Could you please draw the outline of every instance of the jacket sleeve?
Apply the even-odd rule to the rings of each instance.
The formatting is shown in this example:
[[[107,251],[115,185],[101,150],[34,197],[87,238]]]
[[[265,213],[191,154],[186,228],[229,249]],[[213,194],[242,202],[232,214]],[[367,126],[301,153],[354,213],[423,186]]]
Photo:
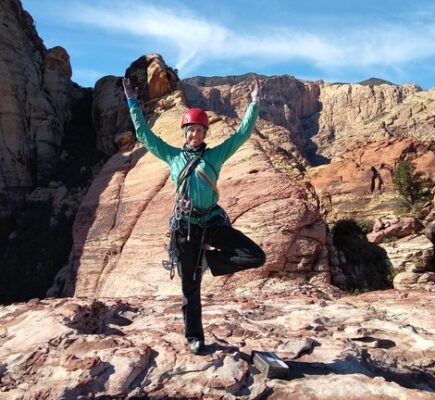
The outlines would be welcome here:
[[[128,99],[128,104],[130,109],[130,113],[136,132],[137,139],[143,144],[146,149],[156,156],[169,164],[174,157],[179,153],[179,149],[168,144],[152,132],[145,121],[143,113],[141,109],[138,105],[136,99]]]
[[[255,125],[259,112],[259,105],[255,102],[251,102],[246,112],[240,125],[234,134],[212,150],[219,152],[220,158],[222,164],[236,152],[245,142],[250,137]]]

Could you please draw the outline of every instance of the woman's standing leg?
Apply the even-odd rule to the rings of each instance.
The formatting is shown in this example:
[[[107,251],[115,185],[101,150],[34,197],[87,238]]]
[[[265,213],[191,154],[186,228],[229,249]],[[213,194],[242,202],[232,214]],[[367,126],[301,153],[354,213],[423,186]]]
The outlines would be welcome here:
[[[198,238],[200,229],[197,225],[191,224],[191,236],[189,242],[187,239],[187,228],[183,223],[177,233],[177,243],[181,265],[180,272],[181,277],[183,298],[182,309],[184,319],[185,331],[185,336],[190,343],[195,340],[204,341],[204,335],[202,323],[201,290],[201,269],[196,270],[197,263],[201,250],[201,244]]]

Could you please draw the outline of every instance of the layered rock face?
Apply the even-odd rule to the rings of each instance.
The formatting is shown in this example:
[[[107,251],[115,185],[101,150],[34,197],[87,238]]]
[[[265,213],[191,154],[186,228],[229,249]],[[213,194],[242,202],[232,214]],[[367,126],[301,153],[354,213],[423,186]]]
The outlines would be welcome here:
[[[431,271],[433,256],[434,258],[434,244],[423,235],[415,234],[392,242],[379,245],[386,250],[393,269],[394,276],[393,283],[394,287],[399,289],[410,288],[427,288],[432,291],[435,286],[435,272]]]
[[[289,76],[268,77],[262,77],[262,105],[258,126],[264,136],[262,142],[266,153],[275,167],[285,172],[292,177],[300,178],[308,164],[304,156],[308,145],[306,132],[311,129],[309,123],[310,117],[321,110],[319,99],[320,90],[317,83],[306,83]],[[200,78],[185,79],[183,83],[187,104],[191,107],[200,107],[231,118],[242,116],[250,99],[246,95],[249,87],[252,82],[253,76],[248,74],[243,76],[230,78]]]
[[[94,134],[89,116],[92,94],[90,90],[81,88],[70,80],[72,73],[68,53],[62,47],[46,48],[36,32],[32,18],[22,7],[19,0],[7,0],[0,3],[0,59],[0,143],[0,274],[0,302],[9,302],[37,296],[42,297],[50,286],[56,273],[67,260],[71,245],[71,227],[78,204],[86,191],[100,155],[95,151]]]
[[[302,81],[289,76],[277,76],[275,77],[262,77],[262,99],[263,109],[261,115],[262,119],[285,129],[300,153],[307,157],[313,165],[321,164],[343,153],[349,145],[355,142],[381,140],[387,137],[410,135],[424,141],[433,138],[435,134],[435,89],[423,91],[416,85],[405,85],[379,84],[375,85],[351,84],[329,84],[321,82]],[[247,75],[242,77],[212,78],[192,78],[183,81],[186,91],[187,100],[190,105],[202,106],[221,114],[230,116],[239,115],[244,105],[238,88],[248,83],[252,76]]]
[[[216,399],[275,399],[300,398],[340,400],[367,399],[431,400],[435,389],[434,368],[435,346],[434,297],[425,291],[383,291],[337,299],[338,291],[332,287],[294,286],[281,280],[269,279],[247,284],[235,291],[222,291],[204,298],[203,315],[207,348],[202,356],[193,356],[186,349],[179,298],[171,296],[132,297],[128,300],[49,299],[0,307],[0,399],[15,400],[101,398],[146,398],[150,399],[175,398]],[[287,379],[271,379],[260,373],[249,361],[252,350],[275,352],[288,366]]]
[[[421,140],[431,140],[435,135],[435,88],[424,92],[416,85],[371,85],[343,84],[335,85],[323,84],[321,87],[319,100],[322,104],[322,109],[318,121],[319,129],[312,138],[320,153],[327,158],[333,158],[341,153],[354,142],[371,141],[376,141],[389,137],[409,135]]]
[[[435,135],[435,88],[424,92],[416,85],[396,85],[379,82],[367,82],[363,84],[335,84],[301,81],[289,76],[271,77],[262,77],[262,110],[259,126],[265,137],[265,151],[274,166],[293,178],[305,180],[304,184],[314,204],[319,204],[326,219],[332,221],[343,218],[370,219],[393,213],[394,192],[391,182],[391,171],[401,159],[411,159],[419,170],[434,181],[435,160],[433,139]],[[247,101],[242,94],[252,78],[251,74],[239,77],[185,79],[183,83],[188,105],[204,107],[227,116],[240,115]],[[333,160],[328,166],[313,168],[307,166],[328,163]]]
[[[71,274],[64,291],[65,295],[114,297],[147,293],[179,293],[179,281],[169,281],[168,273],[161,267],[161,261],[167,257],[165,247],[167,243],[168,218],[174,202],[174,184],[170,181],[168,168],[162,161],[145,152],[140,145],[130,150],[118,153],[110,159],[93,183],[77,214],[73,235],[74,242],[70,262]],[[322,222],[316,209],[307,200],[305,190],[281,172],[275,169],[263,148],[263,135],[260,127],[253,136],[225,165],[220,176],[219,185],[222,206],[227,210],[235,227],[241,230],[263,247],[268,255],[267,265],[260,270],[248,272],[229,278],[213,279],[207,274],[203,287],[205,291],[212,291],[223,286],[230,287],[257,277],[280,273],[303,280],[330,281],[326,244],[326,225]],[[141,94],[143,110],[154,112],[151,119],[152,129],[166,141],[176,146],[182,146],[184,140],[179,125],[185,106],[180,92],[176,91],[167,96],[152,99],[149,92]],[[221,142],[234,132],[234,126],[239,122],[237,118],[231,121],[210,113],[211,126],[207,138],[208,145],[213,146]],[[133,65],[129,72],[136,76],[151,76],[142,72]],[[138,87],[147,88],[140,79]],[[153,70],[153,62],[145,65]],[[166,76],[161,70],[159,76]]]
[[[394,209],[394,200],[397,195],[394,190],[391,173],[401,160],[409,160],[413,162],[417,170],[423,172],[428,179],[435,181],[435,161],[434,144],[429,142],[422,142],[411,137],[387,138],[381,141],[365,143],[359,143],[352,146],[331,164],[311,169],[307,172],[307,177],[315,188],[323,208],[323,212],[327,219],[331,221],[343,218],[366,219],[372,219],[392,214]]]
[[[344,217],[362,219],[385,215],[386,208],[392,210],[393,198],[391,171],[401,159],[411,160],[433,180],[435,176],[435,158],[431,144],[409,137],[391,137],[364,145],[359,142],[350,147],[341,157],[329,165],[307,171],[307,163],[297,148],[310,152],[307,139],[316,126],[319,133],[324,128],[312,123],[326,107],[321,103],[323,83],[303,83],[292,77],[265,78],[261,116],[252,139],[228,164],[221,177],[220,184],[222,203],[237,227],[251,236],[265,248],[269,256],[267,265],[259,272],[250,272],[240,276],[241,281],[264,274],[283,273],[293,278],[330,280],[326,227],[319,219],[317,211],[307,200],[317,205],[330,221]],[[174,188],[164,164],[137,146],[114,155],[95,181],[79,212],[74,230],[74,247],[70,261],[71,274],[63,294],[116,296],[120,293],[173,293],[178,287],[167,280],[159,261],[165,258],[166,217],[171,212]],[[186,102],[190,106],[198,106],[208,109],[212,124],[207,140],[211,146],[225,139],[235,128],[249,102],[248,94],[251,77],[247,76],[230,79],[197,79],[183,81],[184,97],[171,70],[158,55],[140,57],[127,71],[139,89],[139,98],[154,130],[166,141],[178,147],[184,142],[177,128]],[[94,102],[94,123],[99,128],[101,148],[108,152],[114,137],[122,137],[130,129],[128,109],[120,100],[122,95],[119,77],[105,77],[96,84]],[[399,94],[380,108],[384,111],[400,104],[404,98],[417,91],[416,87],[396,88]],[[302,187],[289,180],[288,176],[311,179],[302,182]],[[215,279],[217,285],[231,285],[231,280]],[[366,93],[370,86],[358,85],[357,93]],[[362,114],[361,119],[373,118],[375,110]],[[207,281],[206,288],[213,289],[215,284]],[[396,86],[387,84],[388,91]],[[282,105],[284,112],[276,114]],[[378,102],[380,95],[371,100]],[[343,276],[338,269],[335,275]]]
[[[39,183],[47,179],[53,172],[57,161],[62,151],[62,138],[65,124],[71,116],[71,100],[80,94],[71,81],[71,69],[67,52],[60,46],[47,51],[35,29],[31,16],[22,9],[21,3],[17,0],[5,0],[0,3],[0,51],[1,55],[0,70],[0,87],[2,95],[0,99],[0,132],[1,137],[0,156],[0,233],[8,233],[7,221],[10,221],[23,204],[25,195]]]

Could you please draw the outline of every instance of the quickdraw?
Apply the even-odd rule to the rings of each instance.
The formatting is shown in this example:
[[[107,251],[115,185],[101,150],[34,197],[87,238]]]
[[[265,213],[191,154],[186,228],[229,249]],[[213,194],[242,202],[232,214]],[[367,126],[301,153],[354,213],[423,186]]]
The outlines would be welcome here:
[[[192,210],[192,203],[189,197],[188,189],[186,191],[186,182],[188,177],[195,169],[201,160],[200,156],[197,155],[191,159],[180,172],[177,179],[177,187],[175,203],[169,220],[169,231],[166,236],[170,238],[167,249],[168,251],[168,260],[162,260],[163,267],[170,272],[170,279],[172,280],[175,275],[175,268],[178,268],[180,263],[179,254],[176,241],[176,233],[180,226],[180,221],[182,217],[182,214],[190,214]],[[188,240],[190,239],[190,225],[189,227]]]
[[[178,268],[179,261],[179,256],[178,249],[176,243],[176,231],[179,229],[180,221],[173,216],[170,219],[170,232],[166,235],[170,238],[167,250],[168,250],[169,260],[162,260],[162,264],[164,268],[170,272],[170,279],[172,280],[175,275],[175,268]]]

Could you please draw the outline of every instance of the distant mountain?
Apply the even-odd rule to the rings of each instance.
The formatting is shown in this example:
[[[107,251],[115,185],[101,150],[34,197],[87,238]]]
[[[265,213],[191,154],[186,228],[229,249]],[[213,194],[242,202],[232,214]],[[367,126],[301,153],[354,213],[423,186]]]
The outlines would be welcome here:
[[[254,72],[250,72],[242,75],[219,76],[207,77],[201,76],[197,76],[190,78],[183,79],[182,82],[185,84],[192,85],[196,87],[206,87],[224,85],[235,85],[246,80],[252,79],[253,77],[266,78],[266,76],[253,73]]]
[[[235,85],[246,80],[252,79],[254,77],[267,78],[267,76],[261,75],[251,72],[241,75],[219,76],[206,77],[204,76],[197,76],[189,78],[184,79],[181,81],[185,84],[192,85],[196,87],[207,87],[225,85]],[[355,83],[368,86],[387,84],[385,85],[399,86],[394,83],[381,78],[371,77],[371,78]],[[349,84],[349,82],[335,82],[332,84]]]
[[[397,85],[389,81],[383,79],[372,77],[368,79],[363,81],[357,82],[358,84],[363,85],[379,85],[384,84],[397,86]]]

